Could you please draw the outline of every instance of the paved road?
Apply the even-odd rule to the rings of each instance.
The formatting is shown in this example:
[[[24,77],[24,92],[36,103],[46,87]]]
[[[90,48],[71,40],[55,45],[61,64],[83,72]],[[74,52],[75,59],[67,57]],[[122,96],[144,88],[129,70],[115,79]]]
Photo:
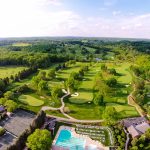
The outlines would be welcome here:
[[[125,150],[129,150],[128,149],[130,138],[130,136],[128,135],[130,135],[126,130],[124,127],[123,129],[126,134],[127,138],[125,146]]]
[[[47,116],[56,118],[60,121],[72,122],[81,123],[100,123],[104,121],[102,120],[79,120],[72,117],[64,112],[65,103],[64,102],[64,98],[70,95],[70,90],[68,89],[66,94],[65,95],[61,97],[61,105],[62,103],[61,107],[57,108],[46,106],[44,106],[40,109],[44,111],[49,110],[58,110],[65,116],[67,117],[65,118],[59,117],[51,115],[47,115]]]
[[[48,117],[53,117],[57,119],[59,121],[61,121],[73,123],[100,123],[104,121],[102,120],[82,120],[74,119],[64,118],[52,115],[49,115],[47,114]]]
[[[133,85],[133,90],[127,98],[128,100],[128,105],[135,107],[137,111],[140,115],[142,117],[146,116],[144,114],[144,110],[142,113],[142,110],[138,104],[136,103],[134,99],[133,94],[135,91],[135,85]],[[132,100],[135,104],[135,106],[132,102]],[[139,110],[140,108],[141,110]]]

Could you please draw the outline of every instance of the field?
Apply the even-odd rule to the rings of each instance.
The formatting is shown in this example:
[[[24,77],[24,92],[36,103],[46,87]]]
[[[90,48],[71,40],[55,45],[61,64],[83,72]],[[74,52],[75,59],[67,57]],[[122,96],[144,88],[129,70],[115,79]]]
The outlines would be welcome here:
[[[20,71],[24,69],[26,69],[26,67],[10,66],[6,66],[8,67],[0,67],[0,78],[10,77],[11,75],[15,75],[16,74]]]

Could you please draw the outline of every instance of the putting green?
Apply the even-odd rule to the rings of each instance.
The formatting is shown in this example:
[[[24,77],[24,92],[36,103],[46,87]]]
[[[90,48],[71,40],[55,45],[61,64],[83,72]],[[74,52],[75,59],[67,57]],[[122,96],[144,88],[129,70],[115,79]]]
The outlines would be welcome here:
[[[40,106],[44,104],[44,102],[43,101],[33,97],[29,95],[20,95],[22,96],[18,96],[20,97],[18,98],[20,102],[27,104],[31,106]]]

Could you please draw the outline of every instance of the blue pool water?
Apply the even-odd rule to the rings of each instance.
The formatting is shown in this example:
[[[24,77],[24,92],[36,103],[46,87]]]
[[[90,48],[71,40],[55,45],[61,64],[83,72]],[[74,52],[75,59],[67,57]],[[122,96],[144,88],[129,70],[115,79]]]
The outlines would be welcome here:
[[[62,147],[66,148],[70,150],[84,150],[85,144],[85,139],[81,138],[77,138],[72,136],[71,131],[67,130],[61,130],[56,142],[56,145]]]

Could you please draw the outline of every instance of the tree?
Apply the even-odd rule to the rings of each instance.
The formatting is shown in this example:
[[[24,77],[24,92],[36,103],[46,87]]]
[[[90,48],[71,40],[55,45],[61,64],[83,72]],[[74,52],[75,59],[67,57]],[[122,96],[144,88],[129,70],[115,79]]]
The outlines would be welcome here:
[[[71,74],[70,76],[66,82],[64,83],[66,88],[69,88],[71,92],[72,91],[77,90],[79,87],[81,83],[79,80],[75,80],[72,76]]]
[[[59,98],[57,97],[61,97],[63,94],[61,87],[57,86],[54,86],[51,91],[51,95],[53,100],[57,100]]]
[[[84,76],[84,72],[82,68],[79,70],[79,74],[81,78]]]
[[[4,105],[6,101],[6,98],[0,98],[0,105]]]
[[[17,107],[18,106],[17,103],[11,100],[7,100],[5,103],[6,108],[7,106],[7,111],[9,112],[13,112]]]
[[[27,143],[26,144],[29,149],[34,150],[49,150],[52,142],[51,137],[51,135],[49,131],[45,129],[44,130],[36,129],[34,133],[30,135],[27,139]]]
[[[5,88],[5,84],[3,80],[1,78],[0,81],[0,91],[3,91]]]
[[[89,70],[89,66],[88,65],[84,65],[81,67],[81,71],[82,69],[85,73],[86,72]]]
[[[4,128],[0,126],[0,136],[1,136],[5,133],[5,129]]]
[[[109,69],[108,72],[113,75],[116,75],[117,73],[115,69],[113,68],[111,69]]]
[[[101,70],[104,71],[108,70],[107,69],[107,66],[104,64],[101,65]]]
[[[111,89],[103,80],[102,81],[99,77],[95,79],[94,90],[98,91],[101,95],[105,96],[111,93]]]
[[[135,137],[131,142],[132,146],[136,146],[138,141],[137,137],[136,139]]]
[[[4,93],[4,97],[7,99],[12,99],[13,101],[14,97],[14,93],[11,91],[6,91],[8,92]]]
[[[46,72],[41,70],[38,75],[39,78],[45,80],[46,78]]]
[[[150,140],[150,129],[148,129],[145,133],[145,137]]]
[[[130,149],[132,150],[138,150],[140,149],[136,146],[135,146]]]
[[[119,115],[115,108],[113,107],[106,107],[104,112],[103,115],[103,119],[105,120],[106,124],[110,125],[116,123],[116,122],[118,119],[118,115]]]
[[[49,77],[47,78],[54,79],[56,75],[55,70],[56,69],[53,69],[49,70],[47,76]]]
[[[38,83],[38,88],[39,92],[41,92],[45,90],[47,90],[48,86],[46,81],[42,80]]]
[[[39,81],[40,83],[40,78],[38,76],[34,76],[32,79],[33,87],[34,85],[36,89],[38,86]]]
[[[97,95],[96,93],[93,99],[93,103],[96,105],[103,105],[104,101],[104,99],[103,95],[101,95],[98,91]]]
[[[113,78],[108,78],[110,79],[106,80],[106,84],[110,87],[114,87],[117,83],[117,80],[116,79],[112,77]]]
[[[22,84],[24,85],[18,86],[12,91],[16,92],[20,92],[21,93],[26,92],[30,89],[29,88],[26,84]]]

